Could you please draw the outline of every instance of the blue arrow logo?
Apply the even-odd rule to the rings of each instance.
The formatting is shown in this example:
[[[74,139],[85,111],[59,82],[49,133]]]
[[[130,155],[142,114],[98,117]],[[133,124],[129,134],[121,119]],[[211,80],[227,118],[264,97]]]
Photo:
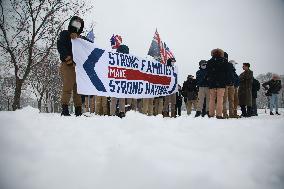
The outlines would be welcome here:
[[[99,91],[106,92],[106,90],[102,82],[99,78],[95,70],[94,69],[95,65],[99,60],[105,51],[101,49],[95,48],[88,57],[88,58],[83,65],[83,67],[90,79],[92,83],[96,88]]]
[[[169,94],[173,93],[176,88],[177,82],[178,82],[177,79],[177,75],[174,71],[174,67],[173,69],[173,75],[175,79],[175,82],[172,89],[169,91],[168,92]]]

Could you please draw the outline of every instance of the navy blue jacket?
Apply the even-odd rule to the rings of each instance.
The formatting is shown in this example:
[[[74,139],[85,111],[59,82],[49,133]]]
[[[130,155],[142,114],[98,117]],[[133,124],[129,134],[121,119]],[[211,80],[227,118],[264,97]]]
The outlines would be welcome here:
[[[239,77],[235,71],[234,74],[234,87],[239,87],[240,83],[240,81]]]
[[[227,72],[226,85],[229,86],[233,86],[235,82],[235,80],[234,76],[235,70],[234,66],[230,63],[226,63],[227,67]]]
[[[208,61],[207,66],[207,76],[208,86],[210,89],[215,88],[225,88],[227,83],[226,81],[227,77],[227,61],[225,58],[221,57],[213,57]]]
[[[199,69],[196,73],[196,78],[197,86],[200,87],[208,87],[208,82],[206,78],[207,74],[207,68],[204,69],[200,68]]]
[[[64,30],[60,32],[59,37],[57,41],[57,49],[59,53],[60,57],[60,59],[62,62],[66,61],[67,56],[71,56],[71,58],[73,58],[72,51],[72,44],[70,34],[73,33],[77,33],[79,36],[82,32],[84,27],[84,21],[80,18],[77,16],[73,16],[70,21],[68,26],[68,30]],[[80,20],[81,24],[81,28],[78,30],[71,25],[71,23],[75,20]],[[86,40],[86,38],[81,36],[80,37]]]

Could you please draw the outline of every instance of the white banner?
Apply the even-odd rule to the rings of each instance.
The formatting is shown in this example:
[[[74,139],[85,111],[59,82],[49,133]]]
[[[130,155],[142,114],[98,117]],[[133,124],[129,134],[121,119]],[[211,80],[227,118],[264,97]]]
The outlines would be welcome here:
[[[76,64],[76,72],[77,90],[79,94],[90,95],[94,95],[123,98],[149,98],[168,95],[177,91],[178,84],[177,77],[177,68],[164,65],[156,61],[148,60],[131,55],[108,51],[98,48],[94,44],[79,38],[72,41],[73,60]]]

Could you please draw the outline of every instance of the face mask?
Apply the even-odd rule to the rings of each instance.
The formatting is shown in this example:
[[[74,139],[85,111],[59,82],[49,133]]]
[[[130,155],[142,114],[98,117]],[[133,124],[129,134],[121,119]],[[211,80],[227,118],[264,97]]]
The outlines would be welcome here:
[[[73,22],[72,20],[71,26],[75,27],[77,29],[77,33],[81,27],[81,22],[80,22],[76,20],[74,20]]]

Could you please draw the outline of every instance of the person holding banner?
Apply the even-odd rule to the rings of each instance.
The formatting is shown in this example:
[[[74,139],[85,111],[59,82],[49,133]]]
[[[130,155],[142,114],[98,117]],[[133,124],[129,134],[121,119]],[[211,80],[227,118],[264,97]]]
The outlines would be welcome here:
[[[169,117],[169,106],[171,103],[171,113],[170,117],[171,117],[175,118],[176,116],[176,110],[175,112],[176,104],[176,93],[173,93],[173,94],[165,96],[164,102],[163,113],[163,117]],[[177,61],[174,59],[176,58],[169,58],[167,61],[167,66],[173,66],[172,64]]]
[[[118,116],[121,118],[125,117],[125,98],[121,98],[111,97],[110,108],[110,115],[113,116],[115,115],[116,111],[117,104],[117,100],[118,100],[119,106],[119,111]],[[129,49],[127,45],[122,44],[122,37],[118,35],[115,36],[113,35],[110,41],[111,41],[111,45],[113,49],[118,49],[116,50],[118,53],[129,54]],[[133,103],[136,108],[137,105],[137,102],[136,100],[136,105],[134,101]],[[127,101],[131,104],[132,104],[132,101]]]
[[[63,83],[62,94],[61,99],[62,111],[61,115],[64,116],[70,116],[69,109],[68,110],[69,102],[71,97],[71,93],[73,93],[73,99],[75,106],[75,115],[78,116],[82,115],[81,108],[82,104],[81,97],[77,92],[76,76],[75,69],[75,64],[73,60],[71,39],[75,39],[79,37],[83,30],[84,26],[84,20],[77,16],[73,16],[70,21],[68,26],[68,30],[63,30],[59,35],[59,37],[57,43],[57,47],[60,57],[60,59],[62,62],[60,66],[60,72],[62,77]]]

